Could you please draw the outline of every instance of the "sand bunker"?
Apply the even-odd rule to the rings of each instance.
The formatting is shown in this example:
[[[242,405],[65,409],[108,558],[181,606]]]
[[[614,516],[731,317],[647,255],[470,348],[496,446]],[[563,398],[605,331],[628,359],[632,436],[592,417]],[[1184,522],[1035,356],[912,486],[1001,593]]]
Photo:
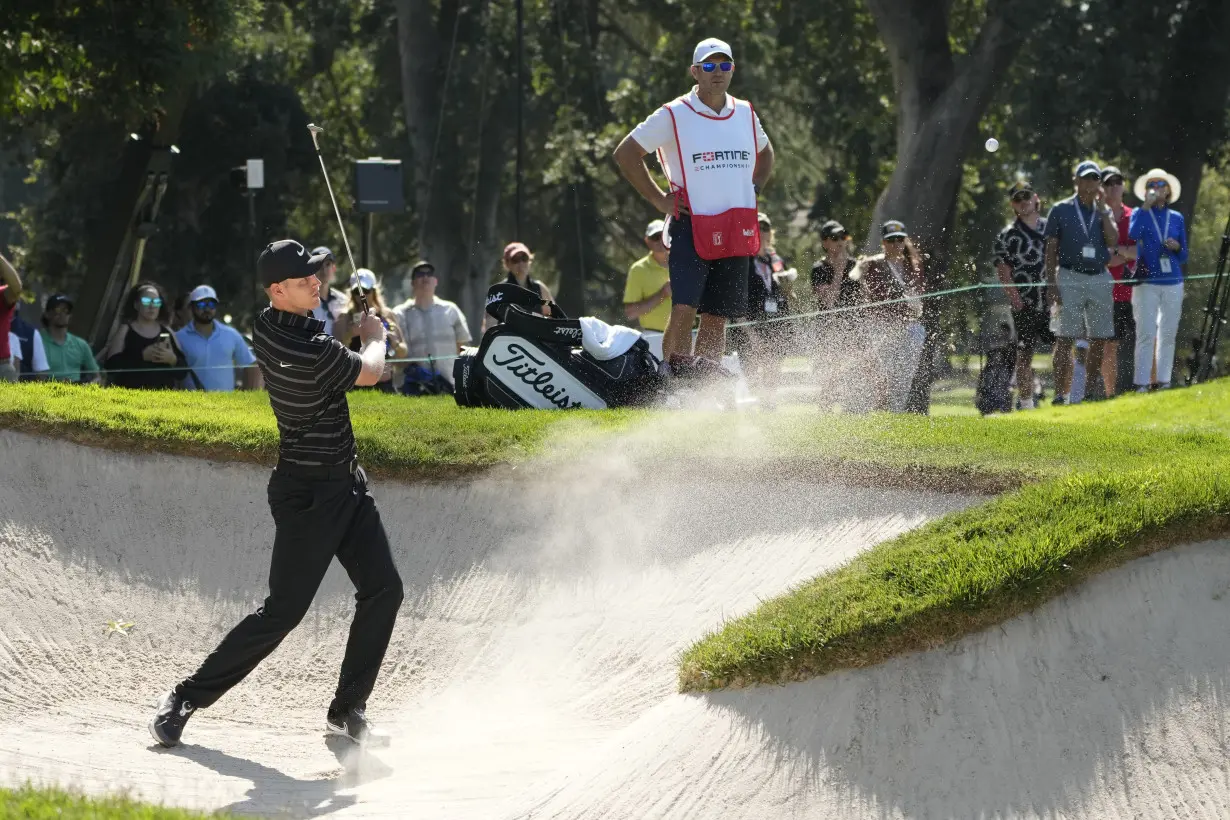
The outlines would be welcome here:
[[[377,485],[376,491],[406,587],[406,603],[368,714],[395,734],[394,747],[362,756],[321,732],[353,604],[345,574],[333,566],[308,617],[268,661],[214,707],[193,717],[179,749],[157,749],[144,729],[156,696],[185,673],[263,596],[272,525],[265,501],[266,469],[160,456],[125,455],[1,432],[11,470],[0,489],[0,783],[51,782],[97,792],[124,789],[153,802],[272,816],[515,818],[1075,817],[1224,815],[1228,807],[1222,698],[1230,609],[1230,558],[1219,544],[1191,547],[1135,562],[1028,616],[943,649],[801,684],[698,696],[675,694],[676,653],[714,625],[889,536],[976,499],[787,482],[742,483],[736,476],[707,476],[692,489],[653,479],[616,458],[464,484]]]

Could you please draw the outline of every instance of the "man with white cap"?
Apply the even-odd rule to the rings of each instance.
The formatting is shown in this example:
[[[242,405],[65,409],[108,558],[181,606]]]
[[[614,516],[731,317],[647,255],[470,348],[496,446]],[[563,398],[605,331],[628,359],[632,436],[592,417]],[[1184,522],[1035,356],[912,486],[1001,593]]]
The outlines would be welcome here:
[[[666,362],[674,355],[686,357],[692,352],[690,334],[697,313],[701,321],[694,354],[716,364],[724,351],[726,320],[747,314],[749,260],[760,250],[757,197],[771,175],[774,157],[772,146],[751,104],[727,94],[735,68],[732,47],[722,40],[707,38],[695,46],[690,72],[696,83],[690,92],[659,108],[624,138],[613,155],[623,175],[648,202],[668,217],[665,238],[670,249],[668,261],[672,306],[663,344]],[[651,176],[643,158],[654,151],[670,185],[664,192]]]
[[[216,315],[219,303],[215,290],[207,285],[200,285],[190,292],[188,302],[193,320],[174,334],[192,372],[186,378],[184,384],[188,389],[228,392],[235,389],[235,365],[243,367],[243,385],[246,390],[259,387],[259,374],[255,366],[255,357],[242,335],[235,329],[217,320]]]
[[[1100,167],[1094,161],[1086,160],[1077,164],[1073,176],[1076,195],[1053,205],[1047,216],[1044,235],[1046,239],[1045,264],[1052,315],[1051,330],[1056,337],[1053,349],[1053,369],[1055,385],[1054,404],[1067,404],[1071,387],[1073,341],[1082,338],[1091,340],[1086,372],[1100,374],[1105,340],[1114,338],[1112,278],[1107,266],[1120,251],[1118,230],[1110,210],[1105,204]]]
[[[643,240],[650,252],[632,264],[629,269],[623,299],[624,310],[626,318],[638,320],[644,336],[655,354],[662,359],[662,340],[671,312],[671,289],[667,265],[669,252],[663,242],[665,223],[660,219],[654,219],[647,224]]]

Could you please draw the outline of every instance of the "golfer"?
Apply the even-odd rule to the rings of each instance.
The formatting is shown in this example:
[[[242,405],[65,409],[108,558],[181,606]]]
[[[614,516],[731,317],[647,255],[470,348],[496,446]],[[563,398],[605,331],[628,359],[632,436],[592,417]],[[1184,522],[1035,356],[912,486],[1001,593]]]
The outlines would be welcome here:
[[[672,355],[691,355],[691,330],[698,311],[702,320],[695,347],[696,356],[717,363],[724,351],[726,320],[748,314],[748,270],[760,247],[757,196],[771,175],[774,158],[773,148],[751,104],[727,94],[735,68],[731,46],[712,37],[696,45],[690,72],[696,83],[690,93],[662,106],[627,135],[613,154],[623,175],[648,202],[668,216],[669,278],[673,303],[663,341],[664,362],[669,366]],[[665,193],[651,177],[643,157],[654,150],[671,188]]]
[[[331,561],[336,556],[357,588],[357,603],[335,695],[327,711],[326,728],[360,743],[387,742],[387,736],[373,733],[365,715],[366,701],[374,686],[403,596],[403,589],[365,473],[358,462],[345,393],[353,387],[376,385],[385,367],[385,330],[379,318],[365,314],[360,323],[361,352],[353,352],[324,331],[324,323],[310,315],[319,304],[322,284],[317,276],[326,255],[311,255],[295,240],[283,240],[267,245],[258,260],[259,276],[271,303],[256,318],[253,335],[256,360],[265,381],[280,433],[279,459],[268,484],[268,499],[275,527],[267,596],[262,607],[239,623],[194,673],[164,696],[150,724],[150,732],[162,746],[176,746],[187,721],[196,709],[208,707],[244,678],[273,651],[304,616]]]

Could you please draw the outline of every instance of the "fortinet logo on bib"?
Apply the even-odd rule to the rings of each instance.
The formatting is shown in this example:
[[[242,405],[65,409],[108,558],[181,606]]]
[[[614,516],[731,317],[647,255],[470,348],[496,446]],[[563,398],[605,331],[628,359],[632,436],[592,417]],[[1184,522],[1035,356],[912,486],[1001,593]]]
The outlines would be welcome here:
[[[691,154],[691,158],[694,165],[692,171],[697,172],[719,169],[732,168],[751,168],[752,152],[745,150],[720,150],[718,151],[704,151]]]

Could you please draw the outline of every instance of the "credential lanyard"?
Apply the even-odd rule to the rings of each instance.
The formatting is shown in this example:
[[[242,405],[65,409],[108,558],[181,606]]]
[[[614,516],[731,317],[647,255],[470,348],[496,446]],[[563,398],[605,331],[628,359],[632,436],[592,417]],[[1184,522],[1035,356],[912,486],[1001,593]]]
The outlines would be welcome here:
[[[1162,252],[1166,251],[1165,242],[1168,237],[1169,226],[1172,213],[1168,207],[1166,210],[1165,229],[1165,233],[1159,225],[1152,208],[1147,210],[1156,230],[1159,235],[1159,239],[1162,246]]]
[[[1074,198],[1073,202],[1078,214],[1078,222],[1082,228],[1088,241],[1092,242],[1091,230],[1097,218],[1097,210],[1096,205],[1091,205],[1091,218],[1087,226],[1084,220],[1079,198]]]

